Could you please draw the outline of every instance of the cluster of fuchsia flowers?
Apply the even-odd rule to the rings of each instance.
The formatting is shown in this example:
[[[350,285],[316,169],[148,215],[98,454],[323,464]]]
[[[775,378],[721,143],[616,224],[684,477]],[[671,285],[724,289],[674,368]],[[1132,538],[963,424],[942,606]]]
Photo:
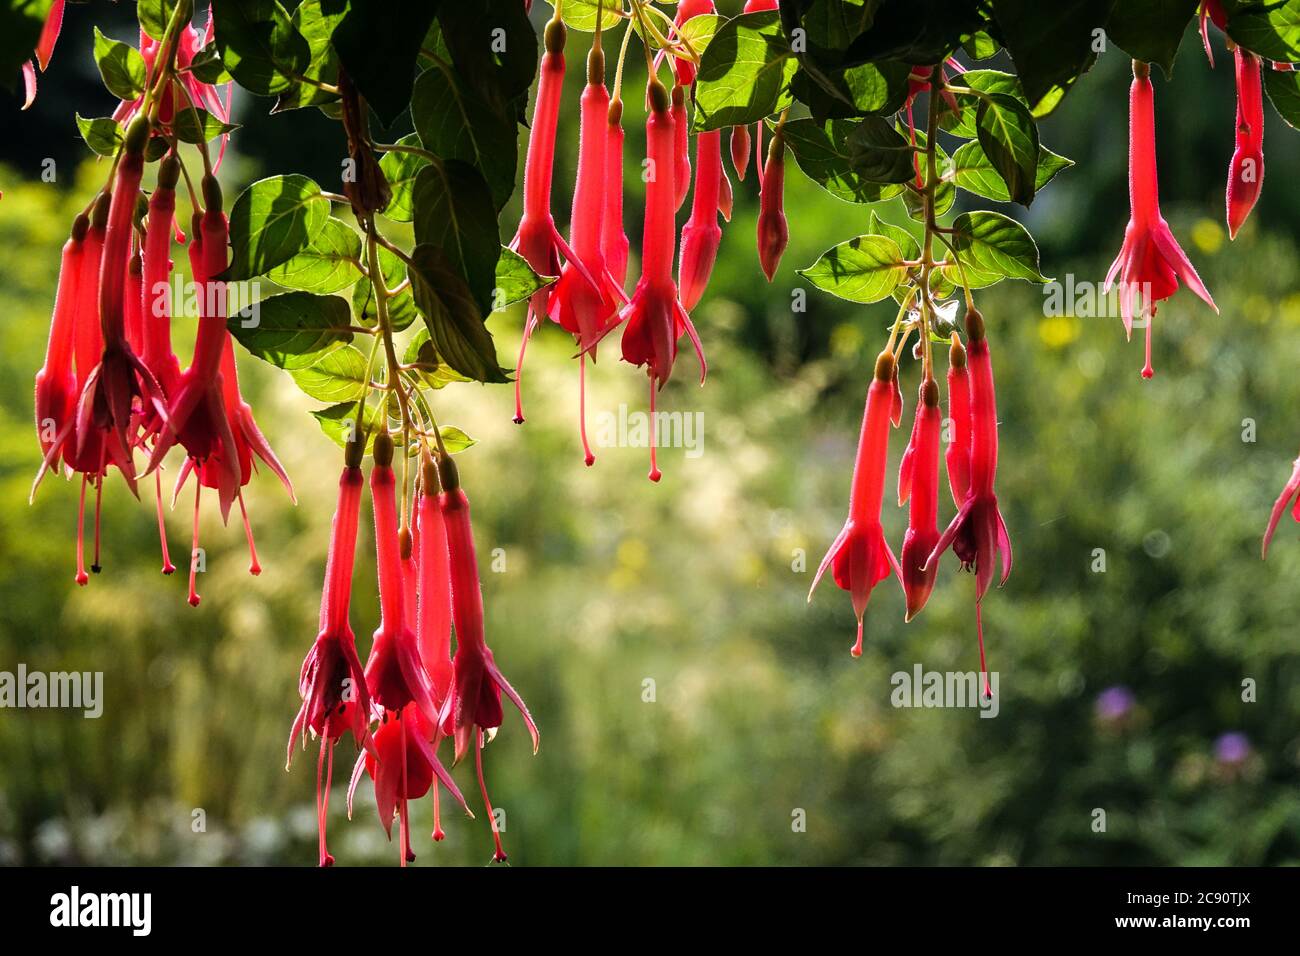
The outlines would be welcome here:
[[[526,160],[522,219],[511,245],[540,275],[560,276],[557,282],[536,292],[529,303],[517,366],[515,422],[523,423],[522,372],[527,343],[544,318],[556,322],[576,338],[581,386],[580,431],[586,465],[595,463],[585,426],[585,366],[604,337],[622,325],[622,360],[646,370],[650,387],[650,421],[655,422],[656,394],[671,377],[681,337],[688,336],[699,359],[701,384],[708,368],[689,312],[703,296],[716,259],[722,233],[717,216],[730,220],[733,190],[722,163],[721,129],[696,134],[693,199],[678,250],[676,216],[691,189],[689,111],[699,57],[682,27],[690,18],[714,13],[713,0],[682,0],[673,19],[657,25],[652,15],[666,16],[652,6],[632,8],[637,27],[660,41],[659,58],[647,57],[646,190],[641,274],[630,297],[625,293],[630,245],[623,226],[624,104],[621,93],[623,66],[633,28],[628,23],[616,68],[612,97],[607,85],[602,40],[604,5],[600,6],[581,99],[579,156],[572,205],[570,243],[560,235],[551,212],[552,172],[565,63],[566,33],[559,4],[545,31],[536,102]],[[770,282],[789,239],[783,204],[785,145],[780,126],[775,129],[763,162],[762,123],[731,130],[730,152],[737,177],[743,181],[752,159],[761,172],[757,246],[761,266]],[[657,65],[670,52],[673,80],[670,92],[658,78]],[[745,13],[777,9],[776,0],[747,0]],[[650,436],[650,480],[659,481],[654,435]],[[674,251],[678,252],[676,280],[673,274]]]

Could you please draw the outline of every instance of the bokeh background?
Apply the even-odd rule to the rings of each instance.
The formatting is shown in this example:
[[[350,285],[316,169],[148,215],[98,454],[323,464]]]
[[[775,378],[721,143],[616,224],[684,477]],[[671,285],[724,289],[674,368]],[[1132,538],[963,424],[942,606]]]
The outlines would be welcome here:
[[[1118,317],[1046,316],[1042,289],[1011,282],[977,296],[991,328],[1002,425],[999,491],[1018,562],[1006,588],[989,595],[984,616],[991,668],[1000,673],[1000,715],[981,720],[976,709],[895,709],[889,700],[894,672],[976,670],[972,580],[947,561],[928,609],[905,627],[900,589],[882,584],[868,610],[866,652],[853,660],[850,600],[827,581],[809,606],[810,573],[843,521],[865,386],[894,309],[856,306],[808,289],[805,312],[792,309],[801,268],[834,243],[866,230],[870,210],[831,199],[790,166],[786,202],[793,237],[774,284],[762,282],[754,249],[756,182],[740,182],[711,289],[694,314],[712,365],[708,385],[697,388],[688,351],[661,407],[704,414],[704,454],[662,451],[663,483],[647,483],[644,448],[600,448],[594,469],[583,468],[575,427],[577,380],[569,338],[546,327],[529,349],[526,427],[513,426],[511,388],[456,384],[438,394],[438,414],[479,440],[460,460],[475,512],[491,646],[542,726],[537,757],[513,712],[484,757],[515,864],[1282,864],[1300,862],[1300,532],[1285,518],[1268,564],[1259,561],[1259,535],[1300,440],[1300,269],[1296,241],[1300,136],[1268,111],[1264,197],[1244,232],[1230,244],[1221,219],[1234,116],[1230,59],[1211,71],[1189,30],[1173,81],[1156,84],[1164,212],[1216,297],[1219,316],[1182,291],[1159,314],[1154,381],[1140,380],[1140,341],[1126,344]],[[312,752],[283,771],[299,664],[313,638],[339,454],[306,412],[314,406],[284,375],[240,353],[246,391],[299,491],[297,508],[265,473],[246,490],[265,572],[251,579],[241,530],[204,511],[202,607],[187,607],[183,575],[161,577],[151,495],[138,504],[117,480],[104,497],[105,571],[82,590],[73,583],[76,486],[53,479],[27,504],[39,453],[32,431],[32,378],[42,359],[62,241],[107,169],[87,158],[72,117],[112,111],[90,58],[91,21],[131,41],[130,9],[74,6],[33,110],[0,93],[0,669],[103,671],[106,702],[97,721],[69,711],[0,710],[0,863],[315,863]],[[1043,128],[1044,143],[1076,160],[1021,216],[1040,241],[1045,275],[1099,281],[1124,230],[1127,59],[1112,49]],[[221,172],[228,197],[259,176],[295,170],[338,181],[339,126],[313,110],[268,117],[269,102],[236,95],[237,132]],[[341,810],[351,758],[344,747],[335,776],[330,845],[342,864],[395,863],[364,784],[351,823]],[[418,864],[485,864],[492,848],[486,819],[449,818],[446,843],[431,845],[428,800],[412,811]],[[590,375],[590,412],[643,408],[645,382],[611,352]],[[571,186],[583,36],[573,32],[555,206],[564,229]],[[377,614],[371,537],[363,528],[352,619],[365,655]],[[490,318],[504,364],[511,365],[523,315],[515,308]],[[630,195],[642,139],[634,91],[627,112]],[[172,553],[187,553],[188,507],[167,515]],[[897,547],[906,516],[890,504],[883,520]],[[888,496],[909,428],[893,432]],[[910,423],[918,369],[908,362],[903,385]],[[628,231],[637,245],[640,202],[629,195]],[[877,209],[891,222],[907,222],[896,202]],[[629,57],[628,91],[638,89],[637,56]],[[44,159],[55,160],[56,182],[40,180]],[[469,794],[473,768],[455,770]]]

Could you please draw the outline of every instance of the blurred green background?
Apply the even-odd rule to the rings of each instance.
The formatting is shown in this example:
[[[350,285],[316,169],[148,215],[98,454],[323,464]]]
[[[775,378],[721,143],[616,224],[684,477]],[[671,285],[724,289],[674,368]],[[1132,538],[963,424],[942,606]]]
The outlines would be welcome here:
[[[529,348],[526,427],[513,426],[511,388],[452,385],[437,396],[437,413],[479,440],[459,461],[474,508],[491,646],[542,726],[537,757],[512,711],[484,758],[512,862],[527,864],[1274,864],[1300,863],[1300,532],[1286,517],[1267,565],[1257,556],[1264,523],[1299,440],[1300,274],[1295,235],[1300,139],[1269,110],[1264,197],[1243,234],[1229,244],[1221,218],[1233,123],[1231,61],[1210,71],[1189,30],[1175,79],[1156,85],[1164,210],[1222,309],[1217,317],[1184,290],[1159,312],[1154,381],[1140,380],[1141,342],[1125,343],[1119,319],[1044,315],[1042,289],[1014,282],[977,295],[990,326],[1003,427],[999,493],[1018,559],[1008,586],[985,601],[989,666],[1000,674],[1000,715],[981,720],[976,709],[894,709],[889,700],[894,672],[976,670],[972,580],[947,560],[927,610],[905,627],[900,589],[885,581],[868,609],[866,653],[853,660],[850,599],[827,580],[809,607],[810,573],[843,522],[864,391],[893,306],[856,307],[808,288],[806,312],[792,309],[801,269],[826,248],[865,229],[869,211],[828,198],[792,167],[786,191],[792,241],[773,285],[762,282],[754,249],[756,182],[741,182],[710,291],[695,312],[712,371],[700,390],[688,349],[660,407],[704,414],[704,454],[662,451],[663,483],[647,483],[644,448],[598,448],[595,468],[583,468],[576,433],[577,378],[570,339],[547,326]],[[249,578],[242,532],[204,509],[202,607],[186,606],[184,576],[161,577],[150,492],[141,505],[115,480],[104,498],[105,571],[82,590],[73,585],[76,486],[52,479],[26,503],[39,455],[31,421],[32,377],[42,360],[61,242],[107,169],[86,161],[71,117],[111,111],[88,57],[91,14],[74,6],[34,110],[20,116],[12,98],[0,103],[0,286],[5,342],[0,357],[0,669],[104,671],[104,714],[96,721],[68,711],[0,710],[0,863],[315,863],[312,751],[282,769],[300,662],[313,639],[339,455],[306,412],[314,406],[286,377],[240,354],[246,393],[299,491],[296,509],[266,473],[246,490],[265,572]],[[1120,243],[1125,217],[1126,58],[1112,50],[1044,128],[1044,142],[1077,161],[1021,216],[1041,241],[1044,274],[1099,281]],[[342,145],[337,125],[313,110],[268,118],[268,103],[241,97],[223,176],[228,197],[258,176],[300,170],[333,182]],[[342,811],[351,756],[343,746],[335,776],[330,845],[341,864],[395,863],[364,783],[353,822]],[[492,851],[487,820],[448,816],[446,843],[430,844],[428,799],[412,810],[418,864],[485,864]],[[609,350],[590,375],[589,412],[644,408],[644,381]],[[554,208],[564,228],[572,179],[583,36],[574,32]],[[377,616],[372,539],[363,528],[352,619],[364,657]],[[628,232],[638,244],[640,109],[628,94]],[[915,402],[918,367],[904,363],[905,426],[892,434],[889,496]],[[515,308],[490,319],[504,365],[512,365],[523,315]],[[189,514],[184,505],[167,517],[172,554],[186,554]],[[897,548],[906,515],[887,504],[886,531]],[[39,180],[44,157],[56,159],[57,182]],[[125,10],[109,33],[131,39]],[[470,794],[472,767],[455,770]],[[879,211],[901,224],[901,205]]]

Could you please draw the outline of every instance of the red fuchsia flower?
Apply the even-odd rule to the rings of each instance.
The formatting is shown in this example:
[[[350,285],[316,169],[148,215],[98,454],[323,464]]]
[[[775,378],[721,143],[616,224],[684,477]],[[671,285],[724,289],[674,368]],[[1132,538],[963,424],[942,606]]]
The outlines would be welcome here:
[[[54,0],[47,15],[35,49],[35,63],[29,60],[23,64],[22,69],[25,91],[23,110],[28,109],[34,101],[37,92],[36,73],[36,65],[43,73],[47,68],[62,27],[65,0]]]
[[[680,0],[674,19],[674,35],[681,37],[681,29],[687,21],[697,16],[716,13],[716,9],[713,0]],[[673,62],[674,71],[679,84],[688,88],[694,83],[696,76],[696,65],[691,59],[684,57],[674,57]]]
[[[656,437],[653,433],[657,390],[669,380],[676,357],[678,342],[683,333],[689,335],[700,362],[702,384],[707,372],[707,366],[696,330],[679,300],[672,272],[675,247],[674,124],[666,89],[653,77],[649,85],[650,111],[647,120],[647,163],[646,205],[642,249],[642,275],[629,302],[619,317],[627,322],[621,345],[624,360],[638,367],[645,366],[650,379],[651,457],[650,481],[659,481],[662,475],[656,463]]]
[[[170,276],[172,267],[171,246],[175,225],[176,187],[180,174],[180,161],[174,153],[163,159],[159,168],[156,188],[150,197],[143,253],[143,283],[144,289],[143,346],[142,358],[165,395],[170,397],[176,388],[181,372],[178,360],[173,350],[170,334],[171,311]]]
[[[430,679],[434,704],[441,715],[451,696],[454,676],[451,653],[452,608],[451,599],[450,565],[445,524],[438,502],[440,486],[436,468],[426,454],[422,469],[420,486],[417,498],[417,587],[416,638],[421,662]],[[433,793],[434,816],[433,840],[441,841],[445,835],[440,822],[440,802],[437,787]],[[441,724],[434,724],[430,729],[430,742],[435,754],[443,737]]]
[[[565,69],[564,47],[566,40],[566,28],[556,13],[545,29],[545,51],[540,64],[537,97],[526,159],[522,220],[509,247],[524,258],[538,274],[558,277],[561,273],[560,255],[573,265],[587,285],[595,289],[596,283],[578,257],[561,236],[555,224],[550,207],[556,133]],[[548,286],[534,294],[529,305],[516,369],[516,423],[524,423],[521,394],[523,362],[528,342],[543,317],[548,314],[552,287]]]
[[[102,456],[117,466],[136,494],[136,472],[132,458],[133,404],[164,410],[166,401],[152,375],[126,339],[126,294],[128,263],[131,253],[134,212],[144,165],[144,149],[150,133],[149,119],[140,117],[128,129],[119,162],[106,226],[98,288],[100,326],[103,339],[103,351],[99,362],[86,379],[77,406],[76,438],[79,453],[85,451],[89,434],[99,435]]]
[[[167,400],[168,424],[156,433],[149,468],[156,468],[168,450],[179,441],[188,455],[177,477],[173,500],[191,473],[197,472],[194,513],[192,555],[198,551],[198,517],[203,487],[216,490],[223,522],[228,520],[230,507],[238,501],[250,554],[250,574],[261,573],[242,489],[252,477],[255,455],[278,477],[296,504],[291,481],[255,421],[251,408],[241,397],[231,337],[226,326],[227,292],[225,283],[215,278],[227,269],[229,224],[222,208],[221,189],[210,174],[201,182],[206,209],[194,217],[189,255],[199,311],[198,331],[192,363],[176,380]],[[196,589],[196,563],[192,557],[188,601],[196,607],[201,601]]]
[[[752,149],[752,139],[748,125],[732,127],[729,140],[729,147],[732,163],[739,181],[744,181],[749,166]]]
[[[994,574],[994,561],[1001,554],[1001,585],[1005,583],[1012,568],[1012,548],[1005,524],[999,509],[995,489],[998,446],[996,398],[990,354],[982,315],[971,306],[966,313],[967,349],[970,389],[971,448],[969,469],[970,486],[957,514],[938,541],[926,562],[927,567],[937,565],[939,558],[951,546],[965,569],[973,566],[976,578],[976,614],[982,672],[985,676],[985,694],[990,695],[985,662],[980,605]]]
[[[1300,456],[1293,463],[1293,471],[1288,481],[1275,502],[1263,537],[1261,552],[1261,557],[1266,559],[1269,547],[1283,513],[1289,504],[1293,502],[1292,515],[1295,520],[1300,522]]]
[[[210,9],[206,26],[202,31],[189,24],[181,28],[177,36],[175,56],[175,82],[158,97],[158,120],[162,125],[170,127],[177,111],[187,109],[192,105],[202,108],[222,123],[229,123],[232,84],[213,85],[200,81],[190,70],[194,57],[214,39],[214,19]],[[145,62],[149,81],[146,86],[152,85],[155,64],[162,47],[162,40],[155,40],[142,30],[139,38],[140,52]],[[125,124],[139,113],[145,98],[143,94],[133,101],[123,101],[113,114],[114,119]],[[214,168],[219,169],[229,137],[228,132],[219,136],[219,146]]]
[[[970,385],[966,351],[956,333],[952,333],[947,381],[949,405],[948,416],[951,431],[949,445],[945,452],[945,461],[949,484],[954,503],[959,509],[964,504],[970,488],[970,475],[972,436],[970,401]],[[973,561],[973,556],[967,557],[958,551],[958,556],[966,563]]]
[[[624,228],[623,215],[623,162],[624,132],[622,124],[622,100],[616,93],[610,105],[607,116],[605,151],[605,175],[601,239],[601,251],[609,275],[621,290],[626,284],[630,244]]]
[[[928,557],[939,539],[937,524],[938,504],[939,454],[941,419],[938,388],[933,378],[927,376],[920,386],[916,413],[909,443],[900,464],[898,494],[900,507],[910,499],[909,519],[901,554],[902,581],[906,598],[906,620],[910,621],[925,605],[933,588],[938,569],[937,564],[927,566]]]
[[[604,81],[604,58],[597,38],[588,57],[588,81],[581,99],[581,123],[579,157],[571,220],[571,240],[577,258],[565,262],[550,299],[549,316],[578,339],[580,368],[580,431],[586,464],[590,466],[596,461],[587,438],[585,414],[585,365],[589,353],[594,361],[597,343],[618,319],[618,300],[627,301],[620,283],[609,275],[601,248],[606,186],[606,129],[610,102]],[[596,278],[594,286],[588,277]]]
[[[47,467],[58,470],[60,457],[67,454],[67,437],[72,427],[78,390],[74,362],[74,338],[79,298],[79,288],[86,256],[86,237],[90,227],[89,217],[84,213],[75,218],[69,239],[63,246],[54,308],[44,364],[37,373],[35,383],[35,413],[37,433],[44,459],[42,474]]]
[[[785,160],[785,146],[782,131],[778,128],[771,141],[766,164],[763,169],[760,191],[760,208],[757,227],[757,242],[760,264],[767,279],[771,283],[789,239],[788,227],[783,207],[783,199]]]
[[[890,392],[895,363],[892,353],[887,348],[877,357],[873,380],[868,391],[851,487],[848,518],[820,564],[809,591],[809,601],[828,567],[833,567],[834,582],[842,589],[850,592],[857,621],[857,636],[851,652],[854,657],[862,655],[863,617],[874,587],[893,572],[903,581],[902,569],[885,539],[880,519],[883,502],[892,398]]]
[[[1264,118],[1260,59],[1250,52],[1238,45],[1234,51],[1237,94],[1235,148],[1229,167],[1226,195],[1227,221],[1230,239],[1233,239],[1257,202],[1262,186],[1264,172],[1263,155]]]
[[[1145,379],[1154,375],[1151,360],[1151,326],[1159,303],[1173,295],[1180,279],[1217,313],[1218,309],[1194,268],[1174,237],[1159,209],[1153,89],[1149,77],[1149,65],[1134,60],[1134,77],[1130,92],[1130,143],[1129,188],[1131,214],[1123,244],[1106,277],[1104,293],[1119,279],[1121,313],[1127,334],[1131,337],[1135,297],[1140,299],[1138,314],[1146,320],[1146,361],[1141,373]]]
[[[503,721],[501,694],[505,693],[519,711],[532,739],[535,754],[540,742],[538,729],[523,700],[497,667],[484,635],[484,609],[471,523],[469,502],[460,484],[457,466],[449,456],[443,455],[437,460],[442,489],[438,499],[446,530],[450,573],[452,608],[457,644],[453,665],[453,692],[443,707],[443,732],[453,737],[456,763],[464,758],[470,747],[474,747],[477,777],[488,817],[493,823],[496,862],[504,861],[506,857],[497,828],[483,773],[482,754],[486,734],[490,738]]]
[[[726,176],[722,171],[721,148],[721,131],[715,130],[699,133],[696,139],[696,182],[690,218],[682,230],[678,274],[679,293],[682,306],[687,310],[693,309],[703,295],[715,263],[722,234],[718,221],[719,189]]]
[[[320,611],[320,630],[303,663],[298,684],[302,704],[294,720],[288,742],[286,764],[288,770],[299,741],[305,749],[307,731],[322,741],[317,769],[317,806],[320,866],[330,866],[335,860],[326,847],[326,828],[335,743],[349,730],[358,748],[374,751],[369,728],[371,703],[349,618],[350,599],[363,478],[359,465],[360,445],[352,444],[339,483],[338,501],[332,525]]]

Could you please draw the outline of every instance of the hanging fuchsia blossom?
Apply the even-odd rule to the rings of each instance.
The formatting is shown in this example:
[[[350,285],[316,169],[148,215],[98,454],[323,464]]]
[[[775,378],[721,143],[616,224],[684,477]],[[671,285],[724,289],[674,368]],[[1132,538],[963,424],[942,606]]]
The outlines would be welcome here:
[[[609,275],[620,290],[625,287],[627,275],[630,244],[624,228],[623,213],[623,166],[624,132],[622,124],[622,100],[616,95],[610,104],[607,116],[605,150],[605,176],[601,239],[601,250]]]
[[[957,335],[952,333],[947,380],[949,405],[948,414],[951,430],[951,439],[945,454],[945,462],[951,494],[955,505],[960,509],[967,497],[970,487],[971,441],[970,383],[966,351]],[[960,552],[959,556],[966,563],[970,563]]]
[[[358,748],[373,749],[369,726],[371,703],[349,618],[351,590],[363,479],[359,464],[348,463],[340,476],[338,500],[332,526],[320,612],[320,630],[301,667],[298,690],[302,701],[289,736],[286,764],[288,770],[298,743],[305,747],[307,731],[320,738],[321,744],[316,776],[320,866],[331,866],[335,859],[328,851],[326,839],[328,800],[333,768],[334,744],[350,730]],[[361,457],[359,445],[349,446],[349,459]]]
[[[1238,45],[1234,51],[1237,94],[1235,140],[1235,149],[1229,166],[1226,195],[1227,221],[1230,238],[1234,239],[1257,201],[1262,187],[1264,171],[1263,152],[1264,117],[1261,81],[1261,64],[1259,58]]]
[[[630,300],[620,316],[626,323],[621,345],[624,360],[636,366],[646,367],[650,382],[650,419],[655,422],[656,392],[669,380],[676,358],[679,338],[685,333],[690,337],[700,362],[702,384],[707,373],[707,365],[698,336],[689,316],[678,299],[677,287],[672,275],[675,246],[674,127],[667,91],[652,77],[649,86],[650,111],[647,121],[647,164],[646,206],[642,247],[642,275]],[[656,459],[656,436],[652,434],[650,440],[651,460],[650,479],[657,482],[661,478]]]
[[[581,260],[565,241],[556,227],[550,206],[556,133],[565,69],[564,47],[566,40],[566,29],[557,12],[545,29],[545,52],[541,60],[537,96],[526,161],[522,220],[509,247],[524,258],[538,275],[559,276],[561,272],[561,256],[576,269],[583,282],[595,290],[596,284]],[[515,422],[523,424],[522,395],[522,372],[524,357],[529,340],[544,316],[549,314],[552,287],[548,286],[535,293],[530,301],[517,363],[515,390],[516,396]]]
[[[893,573],[903,580],[902,570],[884,535],[880,519],[883,502],[892,399],[891,394],[895,363],[892,353],[886,348],[877,358],[872,382],[868,392],[851,486],[848,518],[820,564],[809,591],[809,601],[826,570],[833,565],[833,577],[838,587],[850,592],[857,621],[857,636],[851,652],[854,657],[861,656],[863,640],[863,617],[873,590],[878,583]]]
[[[696,180],[690,219],[682,230],[678,275],[679,293],[682,306],[687,310],[693,309],[705,291],[715,263],[723,231],[717,222],[720,184],[726,180],[721,158],[721,131],[714,130],[700,133],[697,137]]]
[[[505,694],[519,710],[532,739],[534,754],[538,750],[540,739],[538,728],[522,698],[501,673],[485,640],[484,609],[471,523],[469,501],[461,486],[457,467],[448,455],[437,461],[442,490],[438,499],[446,530],[450,570],[452,608],[457,644],[453,665],[454,693],[443,707],[443,732],[453,737],[457,764],[473,746],[478,780],[488,819],[492,821],[496,861],[503,862],[506,856],[497,827],[483,772],[482,755],[486,735],[494,733],[504,720],[500,695]]]
[[[1175,293],[1180,279],[1198,296],[1217,312],[1213,299],[1173,235],[1159,208],[1155,136],[1154,97],[1147,64],[1134,60],[1134,77],[1130,92],[1130,131],[1129,186],[1131,215],[1123,244],[1106,277],[1104,292],[1108,292],[1118,276],[1121,312],[1126,332],[1130,337],[1135,314],[1146,320],[1146,360],[1141,374],[1148,379],[1154,374],[1151,358],[1152,325],[1158,304]],[[1135,298],[1141,300],[1135,313]]]
[[[933,378],[927,377],[920,386],[914,424],[909,443],[900,464],[898,487],[899,506],[910,500],[909,519],[900,558],[903,585],[906,599],[906,620],[910,621],[925,605],[933,588],[938,570],[937,563],[927,567],[927,559],[940,537],[937,527],[940,435],[941,423],[938,388]]]

